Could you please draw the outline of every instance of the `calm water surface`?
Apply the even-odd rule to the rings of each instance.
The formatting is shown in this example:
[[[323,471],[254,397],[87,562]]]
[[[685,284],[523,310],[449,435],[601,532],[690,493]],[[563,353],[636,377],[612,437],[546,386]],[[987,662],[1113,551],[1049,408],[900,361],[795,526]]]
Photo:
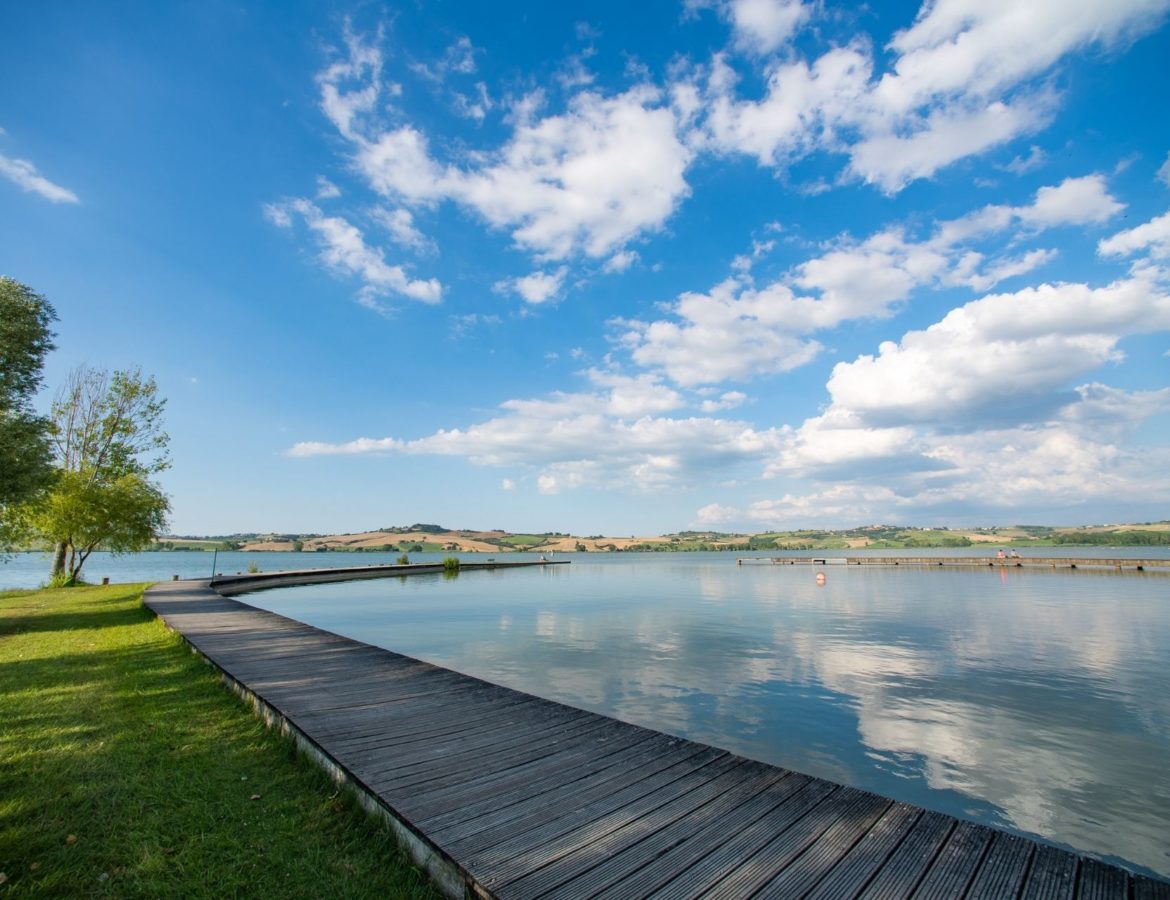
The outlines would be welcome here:
[[[245,601],[353,637],[527,692],[733,750],[737,753],[986,823],[1006,827],[1170,877],[1170,576],[1056,571],[851,569],[827,567],[828,584],[817,587],[810,567],[735,566],[735,554],[574,554],[571,566],[464,574],[452,580],[424,575],[249,593]],[[95,558],[86,566],[91,580],[151,580],[210,575],[212,554],[172,552]],[[219,554],[219,571],[242,571],[254,560],[264,569],[390,562],[393,554]],[[33,553],[0,565],[0,585],[34,585],[44,580],[48,557]],[[1032,555],[1161,556],[1165,548],[1043,549]]]

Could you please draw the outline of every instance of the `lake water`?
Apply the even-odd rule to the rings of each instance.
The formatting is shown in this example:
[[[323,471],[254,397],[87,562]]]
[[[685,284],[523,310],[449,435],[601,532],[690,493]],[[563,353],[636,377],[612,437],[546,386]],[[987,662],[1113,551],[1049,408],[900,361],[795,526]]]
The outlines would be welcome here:
[[[569,566],[386,579],[280,589],[247,594],[244,601],[352,637],[530,693],[732,750],[746,756],[1034,836],[1170,878],[1170,575],[1051,570],[940,570],[826,567],[827,583],[819,587],[809,566],[736,566],[736,554],[575,554]],[[105,560],[114,581],[209,575],[211,554],[173,552]],[[388,561],[361,554],[219,554],[219,571],[239,571],[255,560],[264,570]],[[1066,549],[1059,555],[1168,557],[1166,548]],[[101,563],[88,574],[95,581],[103,574]],[[1057,555],[1046,547],[1031,555]]]

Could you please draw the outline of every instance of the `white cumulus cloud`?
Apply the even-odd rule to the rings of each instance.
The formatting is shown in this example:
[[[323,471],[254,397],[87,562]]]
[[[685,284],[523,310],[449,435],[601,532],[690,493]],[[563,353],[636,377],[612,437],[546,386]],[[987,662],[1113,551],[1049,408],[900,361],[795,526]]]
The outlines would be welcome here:
[[[1014,255],[987,254],[973,249],[974,242],[1015,232],[1020,237],[1032,237],[1047,229],[1067,225],[1100,225],[1125,207],[1109,193],[1103,176],[1090,175],[1039,188],[1031,202],[1019,206],[989,205],[960,218],[937,222],[928,238],[914,241],[898,225],[889,227],[860,241],[844,235],[821,253],[798,264],[778,280],[759,288],[744,274],[725,280],[707,292],[686,292],[667,308],[671,317],[653,321],[619,320],[612,322],[619,343],[639,366],[661,371],[678,384],[690,387],[787,371],[810,362],[823,347],[813,335],[852,320],[887,317],[918,287],[964,285],[976,291],[988,291],[1004,280],[1026,274],[1052,261],[1056,252],[1042,247]],[[751,260],[771,249],[771,242],[756,242],[752,254],[737,258],[731,267],[745,273]]]
[[[737,43],[750,50],[760,53],[771,53],[786,43],[809,14],[809,9],[799,0],[730,0],[724,6],[725,15],[731,20]]]
[[[1155,259],[1170,259],[1170,213],[1166,213],[1143,224],[1117,233],[1099,243],[1098,250],[1103,256],[1126,256],[1145,250]]]
[[[738,97],[733,73],[722,58],[714,59],[706,86],[707,114],[703,125],[715,148],[749,154],[765,165],[779,166],[818,151],[848,155],[848,172],[890,194],[964,158],[980,154],[1047,126],[1061,98],[1043,80],[1066,56],[1093,46],[1115,51],[1156,25],[1168,9],[1167,0],[1121,0],[1111,3],[1083,0],[1060,3],[1021,3],[1016,0],[940,0],[924,3],[915,22],[895,35],[886,48],[893,60],[887,71],[877,71],[873,48],[863,40],[831,48],[815,59],[793,59],[765,65],[766,89],[759,100]],[[741,5],[744,11],[799,14],[800,5],[760,1]],[[1033,153],[1026,161],[1018,159],[1007,167],[1018,173],[1039,164],[1044,156]],[[734,17],[740,41],[763,32],[740,27]],[[766,19],[777,24],[777,41],[784,32],[777,15]]]
[[[686,403],[682,397],[650,376],[629,376],[589,369],[584,373],[595,389],[576,393],[558,392],[543,398],[510,400],[500,405],[500,414],[463,429],[444,429],[420,438],[362,438],[340,443],[309,441],[297,443],[286,452],[293,457],[392,453],[461,457],[478,466],[512,466],[537,470],[537,489],[548,495],[582,487],[649,492],[691,484],[708,473],[746,464],[760,465],[780,448],[780,433],[773,429],[758,429],[745,422],[707,417],[677,417],[666,414]]]
[[[551,272],[537,271],[525,276],[500,281],[493,286],[497,292],[513,291],[530,304],[540,304],[559,296],[568,268],[563,266]]]
[[[309,200],[301,197],[264,206],[265,215],[278,227],[289,228],[293,223],[293,214],[299,215],[315,239],[319,249],[319,259],[328,268],[340,274],[356,277],[363,283],[358,299],[375,309],[380,308],[375,298],[392,294],[428,303],[437,303],[441,299],[442,287],[437,279],[413,279],[402,266],[387,263],[382,250],[367,243],[361,230],[341,216],[329,216]]]
[[[74,192],[51,181],[39,173],[35,165],[27,160],[13,158],[0,154],[0,173],[25,191],[37,194],[53,203],[80,203],[79,198]]]
[[[1042,402],[1070,381],[1122,355],[1116,346],[1123,335],[1170,328],[1170,298],[1151,281],[1136,276],[1095,290],[1083,284],[1042,285],[1008,294],[990,295],[957,308],[926,330],[909,332],[898,342],[884,342],[876,355],[865,355],[850,363],[837,363],[827,385],[834,403],[859,415],[865,422],[884,425],[917,422],[973,422],[973,417],[1017,416],[1035,402]]]

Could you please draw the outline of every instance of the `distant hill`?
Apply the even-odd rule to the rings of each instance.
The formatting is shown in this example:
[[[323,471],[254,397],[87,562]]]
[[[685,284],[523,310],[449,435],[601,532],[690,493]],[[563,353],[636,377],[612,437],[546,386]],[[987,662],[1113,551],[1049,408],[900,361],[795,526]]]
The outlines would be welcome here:
[[[269,533],[244,533],[214,536],[168,536],[157,542],[156,549],[235,549],[249,551],[456,552],[504,553],[509,552],[685,551],[706,550],[747,551],[789,550],[908,549],[935,547],[1093,545],[1132,546],[1170,545],[1170,521],[1131,524],[1068,526],[1013,525],[978,528],[924,528],[896,525],[870,525],[847,529],[810,529],[752,534],[709,531],[687,531],[655,536],[577,536],[560,532],[520,534],[497,530],[452,530],[436,524],[417,523],[409,526],[391,526],[372,531],[336,535]]]

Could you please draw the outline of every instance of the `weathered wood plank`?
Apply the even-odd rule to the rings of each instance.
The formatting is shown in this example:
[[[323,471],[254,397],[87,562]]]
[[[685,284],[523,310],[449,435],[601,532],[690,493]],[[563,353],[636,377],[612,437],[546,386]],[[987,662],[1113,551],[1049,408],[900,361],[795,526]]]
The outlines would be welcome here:
[[[489,778],[509,772],[520,766],[543,759],[553,753],[554,749],[576,743],[589,743],[595,735],[606,731],[606,723],[586,718],[565,728],[563,733],[550,736],[549,740],[542,743],[525,745],[505,755],[489,757],[473,769],[466,769],[439,775],[415,774],[397,778],[393,772],[381,774],[367,783],[389,796],[394,796],[397,802],[412,805],[414,798],[432,791],[470,786],[482,778]]]
[[[894,803],[877,822],[846,854],[838,863],[825,873],[825,878],[808,894],[809,900],[834,900],[838,898],[855,896],[870,880],[909,832],[922,814],[921,810],[904,803]]]
[[[1124,897],[1126,892],[1126,877],[1123,871],[1095,860],[1086,859],[1081,862],[1079,873],[1079,880],[1076,897],[1080,900],[1107,900],[1111,898]]]
[[[1158,881],[1143,876],[1133,877],[1133,900],[1170,900],[1170,882]]]
[[[1021,896],[1022,900],[1065,900],[1074,896],[1077,880],[1077,858],[1068,852],[1044,845],[1039,845],[1034,853],[1031,867],[1027,876]]]
[[[632,820],[684,791],[694,788],[706,775],[698,775],[707,765],[727,759],[730,755],[723,751],[693,745],[697,752],[666,767],[647,774],[619,790],[594,799],[575,809],[551,810],[548,818],[528,830],[510,832],[506,840],[501,841],[475,834],[464,841],[441,844],[486,872],[486,884],[490,887],[513,880],[532,867],[544,864],[593,839],[599,834]]]
[[[634,849],[647,838],[662,833],[668,833],[675,821],[715,799],[722,793],[735,788],[745,780],[755,781],[758,773],[745,766],[745,761],[737,757],[728,756],[703,773],[703,781],[690,790],[632,820],[600,833],[596,840],[581,844],[547,865],[532,871],[497,889],[500,898],[522,898],[543,896],[554,888],[574,879],[585,890],[596,890],[604,885],[592,872],[598,865],[627,850]]]
[[[967,896],[968,900],[999,900],[1004,897],[1016,897],[1027,873],[1035,846],[1034,842],[1019,836],[1001,832],[994,836],[983,863],[971,884]]]
[[[683,744],[670,748],[656,746],[624,759],[622,766],[612,765],[603,770],[593,772],[586,783],[574,773],[564,773],[545,790],[526,782],[523,789],[497,795],[493,798],[494,806],[477,814],[461,807],[462,816],[448,818],[446,825],[428,822],[428,832],[440,841],[459,840],[487,830],[507,826],[513,830],[531,821],[548,815],[548,810],[580,805],[590,797],[602,797],[607,792],[614,792],[635,781],[646,772],[665,767],[673,762],[692,756],[696,751],[692,745]]]
[[[821,834],[791,864],[787,864],[754,896],[776,900],[805,895],[823,878],[874,825],[893,803],[887,799],[863,792],[861,799],[849,809],[839,814]]]
[[[470,756],[488,753],[498,753],[511,747],[542,738],[548,732],[588,719],[593,715],[582,711],[549,710],[541,719],[524,721],[506,720],[491,727],[471,728],[454,728],[419,736],[411,732],[385,742],[379,741],[337,742],[337,746],[352,758],[391,759],[394,769],[401,773],[409,772],[411,766],[432,765],[437,762],[451,763],[466,759]]]
[[[565,882],[542,896],[550,900],[577,900],[581,898],[599,896],[602,891],[634,876],[645,874],[648,867],[704,832],[711,834],[714,829],[734,828],[733,813],[783,779],[796,777],[789,773],[756,763],[748,763],[740,769],[749,768],[743,779],[729,789],[722,791],[717,797],[675,820],[669,828],[659,828],[641,841],[609,854],[606,859],[588,871],[588,879],[580,878]]]
[[[857,817],[865,818],[871,815],[875,818],[888,801],[857,789],[844,787],[838,789],[824,802],[811,809],[791,827],[785,830],[742,862],[734,872],[723,877],[716,886],[704,895],[714,900],[734,900],[741,897],[753,896],[764,886],[774,879],[782,881],[791,866],[836,824]],[[795,881],[808,880],[810,873],[797,871]]]
[[[967,885],[981,862],[992,837],[992,832],[987,828],[968,822],[959,822],[914,893],[914,900],[944,900],[951,897],[963,896]]]
[[[733,873],[757,852],[831,796],[838,788],[830,783],[818,780],[811,780],[791,797],[766,815],[755,821],[718,848],[680,872],[650,895],[658,897],[698,896],[706,892]]]
[[[807,776],[789,773],[784,777],[732,809],[721,814],[717,820],[710,820],[709,825],[681,843],[672,846],[654,860],[596,895],[607,900],[630,900],[634,898],[651,896],[660,891],[681,873],[714,854],[717,850],[764,817],[773,814],[779,807],[815,781]]]
[[[412,757],[409,764],[399,766],[392,757],[366,756],[354,761],[368,783],[379,788],[397,792],[406,789],[414,789],[428,784],[433,787],[465,782],[479,774],[503,769],[546,754],[563,740],[567,740],[603,727],[604,723],[585,717],[523,740],[512,741],[505,746],[497,745],[493,753],[470,751],[448,759],[436,758],[429,760]]]
[[[591,742],[580,741],[564,742],[554,751],[537,759],[470,779],[452,787],[415,790],[407,802],[413,815],[429,829],[438,830],[524,800],[530,795],[534,798],[555,787],[568,786],[595,773],[608,773],[611,768],[638,764],[643,758],[641,748],[646,747],[648,753],[664,753],[678,743],[678,739],[627,732],[610,723],[590,733]]]
[[[936,812],[926,812],[918,820],[905,838],[888,858],[883,866],[858,896],[867,900],[901,900],[911,894],[943,845],[956,824],[955,820]]]

